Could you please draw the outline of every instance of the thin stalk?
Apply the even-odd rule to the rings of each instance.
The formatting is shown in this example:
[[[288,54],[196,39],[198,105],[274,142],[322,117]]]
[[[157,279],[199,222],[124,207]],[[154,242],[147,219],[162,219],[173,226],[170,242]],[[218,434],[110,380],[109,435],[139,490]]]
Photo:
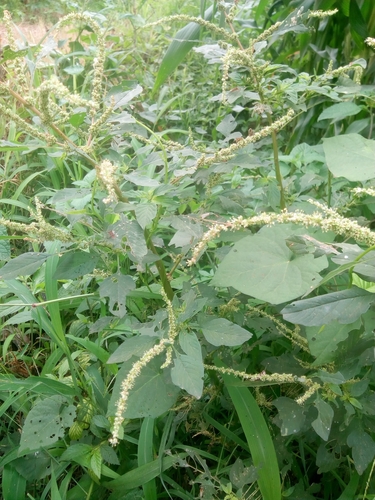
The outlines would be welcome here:
[[[277,182],[278,182],[280,194],[280,207],[282,211],[286,208],[285,195],[283,184],[283,180],[280,168],[278,148],[276,130],[271,132],[273,151],[274,163]],[[269,124],[272,125],[272,120],[270,115],[267,115],[268,117]]]
[[[331,205],[332,187],[332,174],[329,170],[328,172],[327,189],[327,205],[330,209]]]

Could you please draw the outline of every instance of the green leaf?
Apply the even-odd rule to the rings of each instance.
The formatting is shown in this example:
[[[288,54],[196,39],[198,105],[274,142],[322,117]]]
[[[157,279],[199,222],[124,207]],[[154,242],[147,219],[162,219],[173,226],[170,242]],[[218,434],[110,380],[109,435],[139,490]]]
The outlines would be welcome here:
[[[198,399],[201,397],[203,390],[203,383],[204,369],[202,359],[190,356],[186,355],[178,355],[174,360],[174,366],[171,370],[171,377],[173,383]]]
[[[2,473],[2,496],[3,500],[25,500],[26,496],[26,480],[10,463],[4,466]]]
[[[142,423],[139,439],[138,446],[138,466],[142,466],[153,462],[153,452],[154,428],[155,420],[152,418],[145,418]],[[150,481],[146,482],[142,485],[145,499],[146,498],[149,500],[156,500],[157,498],[156,484],[154,478]]]
[[[295,401],[289,398],[285,397],[278,397],[273,403],[276,407],[278,411],[278,416],[281,421],[281,435],[286,436],[296,434],[300,431],[306,419],[305,414],[304,408]]]
[[[191,22],[183,28],[179,30],[164,56],[159,69],[155,82],[153,90],[155,92],[167,79],[182,61],[188,53],[197,42],[197,40],[201,31],[201,27],[198,23]],[[213,5],[205,11],[204,18],[206,20],[211,20],[213,13]]]
[[[341,324],[349,324],[354,322],[363,314],[367,311],[371,303],[375,301],[374,295],[357,287],[354,287],[349,289],[291,303],[281,311],[285,320],[297,324],[308,326],[320,326],[336,321]]]
[[[157,213],[157,208],[155,204],[149,203],[141,203],[136,205],[135,209],[135,213],[137,221],[142,228],[143,229],[152,222],[155,217]]]
[[[129,396],[127,408],[123,416],[128,419],[148,417],[156,418],[169,409],[175,403],[180,389],[172,383],[170,377],[169,370],[160,371],[160,366],[165,362],[165,356],[158,356],[147,364],[141,371]],[[120,396],[122,382],[126,377],[135,362],[131,360],[124,363],[117,376],[108,409],[107,416],[114,416],[117,408],[116,404]]]
[[[319,121],[327,119],[331,119],[333,123],[334,122],[344,119],[349,116],[353,116],[359,113],[362,109],[361,107],[352,102],[342,102],[333,105],[327,108],[322,112],[318,118],[318,122]]]
[[[350,0],[349,15],[350,25],[352,29],[358,34],[360,39],[362,39],[362,43],[369,36],[368,32],[367,25],[363,17],[361,10],[358,5],[357,0]]]
[[[275,304],[279,304],[301,296],[321,279],[318,273],[328,265],[325,255],[316,259],[310,254],[295,255],[287,246],[286,239],[293,234],[298,234],[298,230],[294,229],[290,226],[273,226],[263,228],[259,233],[245,237],[237,242],[219,265],[211,284],[217,286],[226,287],[230,286],[241,292],[261,300]]]
[[[11,49],[9,45],[5,45],[7,46],[2,47],[0,60],[0,64],[2,64],[7,61],[16,59],[17,58],[26,56],[28,53],[29,48],[13,51],[15,50]]]
[[[320,327],[314,326],[306,328],[306,336],[308,341],[311,354],[316,358],[312,366],[317,367],[332,362],[335,358],[335,352],[337,349],[339,343],[347,339],[350,332],[359,329],[361,324],[360,320],[359,320],[351,324],[339,324],[336,320],[326,325]]]
[[[65,428],[70,427],[73,423],[76,412],[75,406],[67,404],[67,400],[60,396],[52,396],[52,397],[41,400],[31,409],[26,418],[22,431],[19,452],[21,454],[30,451],[39,450],[40,448],[49,446],[57,441],[64,436]]]
[[[323,146],[328,167],[334,176],[339,177],[344,177],[351,181],[363,181],[375,178],[374,163],[375,165],[375,141],[363,137],[357,134],[348,134],[339,136],[323,139]]]
[[[319,436],[325,441],[327,441],[330,433],[334,412],[331,406],[319,397],[318,397],[314,403],[314,405],[318,411],[318,416],[311,424],[314,429]]]
[[[145,335],[141,336],[138,335],[125,340],[112,354],[106,363],[120,363],[129,360],[132,356],[141,357],[148,349],[152,348],[155,343],[155,337]]]
[[[281,486],[279,469],[275,450],[268,426],[255,399],[247,388],[236,387],[232,385],[234,377],[230,375],[222,374],[221,375],[234,405],[239,418],[249,446],[254,466],[257,468],[258,478],[258,484],[262,497],[266,500],[281,500]]]
[[[14,279],[20,276],[28,276],[32,274],[40,268],[42,264],[46,261],[49,255],[44,253],[29,252],[21,255],[13,259],[5,264],[0,270],[0,279],[7,280]]]
[[[186,454],[179,454],[177,455],[163,457],[161,471],[160,468],[160,460],[158,459],[130,471],[118,478],[106,484],[109,489],[119,493],[119,495],[111,495],[111,500],[123,499],[123,490],[131,490],[137,488],[150,481],[166,470],[175,465],[179,464]]]
[[[93,449],[90,460],[90,467],[93,472],[97,478],[98,476],[99,480],[101,476],[101,470],[103,459],[100,451],[100,447],[97,447]]]
[[[118,273],[103,280],[103,281],[99,286],[99,291],[100,297],[109,297],[109,309],[112,314],[121,318],[126,315],[126,297],[130,292],[136,288],[134,280],[129,276]]]
[[[239,346],[248,340],[252,337],[252,333],[224,318],[215,318],[204,321],[201,325],[203,334],[208,342],[215,346],[219,346],[223,345],[228,346]]]
[[[355,467],[359,475],[362,475],[375,456],[375,443],[369,434],[360,429],[357,429],[350,433],[347,439],[347,443],[352,449],[352,454]]]
[[[99,259],[98,255],[80,251],[75,251],[73,252],[69,252],[63,255],[60,259],[53,277],[56,280],[62,280],[75,279],[90,273],[93,271]]]
[[[181,347],[185,353],[189,356],[194,357],[198,359],[202,359],[201,346],[197,337],[195,333],[191,331],[184,331],[179,334],[178,338]]]

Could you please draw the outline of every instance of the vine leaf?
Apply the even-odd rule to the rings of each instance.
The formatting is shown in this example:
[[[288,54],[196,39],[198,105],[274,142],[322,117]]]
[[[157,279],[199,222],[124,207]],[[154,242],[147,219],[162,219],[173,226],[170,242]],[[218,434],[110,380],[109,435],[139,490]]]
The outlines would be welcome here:
[[[328,167],[332,174],[338,177],[344,177],[349,180],[357,182],[372,179],[374,178],[375,150],[375,141],[365,138],[358,134],[348,134],[324,139],[323,140],[323,146]]]
[[[285,240],[293,234],[298,234],[301,230],[289,226],[278,226],[266,227],[254,235],[246,236],[237,242],[219,265],[216,273],[211,282],[212,285],[226,287],[230,286],[241,292],[261,300],[276,304],[283,303],[301,296],[321,279],[318,273],[329,265],[324,255],[316,259],[312,254],[295,254],[287,245]]]

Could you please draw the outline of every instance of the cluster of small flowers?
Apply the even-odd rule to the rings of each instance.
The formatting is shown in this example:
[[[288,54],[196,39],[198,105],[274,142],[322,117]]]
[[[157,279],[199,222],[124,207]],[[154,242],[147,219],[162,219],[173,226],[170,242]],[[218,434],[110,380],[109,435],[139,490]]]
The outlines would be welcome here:
[[[352,191],[356,197],[357,195],[358,197],[367,195],[370,196],[375,196],[375,188],[370,188],[372,187],[366,188],[361,188],[357,187],[357,188],[352,189]]]
[[[117,202],[118,198],[116,193],[116,189],[117,185],[114,175],[117,169],[118,168],[108,160],[103,160],[100,164],[96,166],[96,170],[97,176],[105,188],[108,193],[108,197],[104,198],[103,202],[107,204],[113,202]]]
[[[295,375],[282,373],[284,374],[275,373],[273,374],[267,374],[264,372],[253,374],[249,374],[245,372],[241,372],[230,368],[217,367],[213,365],[206,365],[205,363],[204,367],[205,369],[215,371],[219,373],[224,374],[233,375],[244,380],[248,380],[253,382],[257,381],[282,384],[287,383],[293,383],[300,382],[304,384],[308,384],[310,383],[309,379],[305,378],[303,382],[297,379]]]
[[[280,334],[291,340],[292,343],[299,347],[306,352],[310,353],[308,346],[308,341],[303,337],[299,334],[299,329],[298,324],[294,330],[288,329],[286,325],[273,316],[262,310],[251,306],[246,307],[252,312],[260,315],[271,320],[275,325]]]
[[[235,142],[228,147],[222,149],[212,156],[208,158],[204,154],[197,162],[197,168],[204,166],[208,166],[219,162],[226,161],[231,158],[236,151],[243,148],[249,144],[257,142],[266,137],[272,134],[272,132],[277,132],[286,126],[294,117],[294,110],[290,109],[284,116],[277,120],[271,125],[263,128],[258,132],[257,132],[252,135]]]
[[[314,10],[309,12],[308,16],[309,20],[311,18],[316,18],[323,19],[323,18],[335,15],[338,11],[337,7],[336,9],[324,11],[322,10]]]
[[[116,413],[112,430],[112,436],[109,441],[112,446],[118,445],[119,439],[119,435],[122,423],[124,422],[123,414],[127,408],[130,391],[134,386],[137,378],[140,374],[142,369],[153,359],[160,354],[167,350],[166,362],[160,367],[163,368],[168,367],[172,360],[172,347],[175,341],[178,332],[176,319],[171,301],[168,298],[163,288],[161,292],[163,298],[166,303],[169,322],[168,338],[161,339],[160,343],[156,345],[149,350],[141,357],[139,361],[135,362],[128,374],[121,384],[120,396],[116,406]]]
[[[365,43],[370,47],[375,50],[375,38],[373,38],[369,37],[365,39]]]
[[[256,216],[246,219],[241,216],[232,219],[227,222],[213,225],[203,236],[193,250],[192,257],[186,264],[190,266],[196,263],[201,253],[209,242],[219,236],[222,231],[244,229],[250,227],[257,226],[272,225],[276,223],[293,223],[302,225],[306,227],[319,227],[324,231],[332,231],[340,235],[352,238],[369,246],[375,245],[375,233],[368,228],[360,226],[359,224],[352,220],[339,215],[334,209],[329,208],[314,200],[308,201],[318,207],[322,213],[316,212],[310,215],[300,211],[289,213],[286,210],[279,214],[271,213],[262,213]]]

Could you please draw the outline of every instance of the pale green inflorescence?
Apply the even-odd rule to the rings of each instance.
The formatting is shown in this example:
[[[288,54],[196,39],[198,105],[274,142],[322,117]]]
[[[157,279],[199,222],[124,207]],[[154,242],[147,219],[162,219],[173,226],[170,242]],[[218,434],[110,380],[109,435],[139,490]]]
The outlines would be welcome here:
[[[350,237],[369,246],[375,245],[375,233],[368,228],[361,226],[356,222],[340,215],[333,209],[329,208],[314,200],[308,200],[321,210],[312,214],[307,214],[301,211],[291,212],[284,211],[280,214],[270,213],[262,213],[256,216],[248,218],[237,217],[223,223],[215,224],[206,232],[201,240],[193,250],[192,257],[188,262],[189,267],[196,263],[201,253],[209,242],[218,237],[222,231],[245,229],[249,227],[288,223],[293,223],[308,227],[319,227],[324,231],[332,231],[339,235]]]
[[[112,430],[112,436],[109,441],[113,446],[118,445],[121,426],[124,420],[123,415],[128,405],[128,400],[131,390],[134,386],[137,378],[140,374],[142,369],[157,356],[165,351],[167,351],[166,361],[161,368],[168,366],[172,360],[172,348],[178,333],[175,314],[174,313],[172,304],[162,288],[161,293],[163,298],[167,306],[169,324],[168,337],[160,340],[160,343],[148,350],[138,361],[134,363],[126,378],[122,381],[120,392],[120,397],[116,404],[117,408]]]

